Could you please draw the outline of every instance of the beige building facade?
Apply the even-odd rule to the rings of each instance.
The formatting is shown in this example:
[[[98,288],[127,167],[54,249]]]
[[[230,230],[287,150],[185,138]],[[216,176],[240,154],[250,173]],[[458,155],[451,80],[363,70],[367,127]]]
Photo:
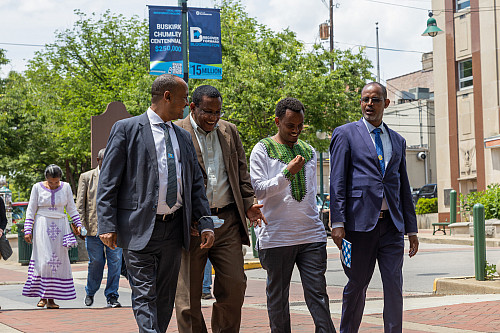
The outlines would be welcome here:
[[[436,183],[437,178],[436,165],[436,148],[434,106],[433,96],[434,92],[433,69],[433,53],[429,52],[422,55],[422,68],[423,69],[386,80],[387,93],[391,103],[384,113],[384,121],[387,125],[405,138],[407,147],[406,158],[410,186],[415,189],[430,183]]]
[[[499,108],[500,104],[499,35],[499,5],[496,0],[433,0],[432,5],[437,25],[445,32],[433,38],[434,64],[434,91],[435,109],[439,216],[440,222],[449,219],[449,191],[453,189],[462,194],[485,190],[488,184],[500,183],[500,125]]]

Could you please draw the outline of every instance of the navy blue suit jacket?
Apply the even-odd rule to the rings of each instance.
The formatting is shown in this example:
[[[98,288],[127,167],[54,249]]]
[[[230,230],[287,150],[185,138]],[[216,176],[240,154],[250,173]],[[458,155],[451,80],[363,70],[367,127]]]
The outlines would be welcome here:
[[[405,157],[406,143],[402,136],[384,125],[388,131],[392,145],[392,155],[383,177],[374,145],[366,126],[362,120],[337,127],[333,132],[330,148],[330,161],[331,165],[330,182],[330,215],[332,223],[343,222],[345,229],[350,231],[367,232],[373,229],[377,223],[384,193],[388,205],[391,218],[397,229],[403,233],[417,232],[416,218],[407,174]]]
[[[108,141],[100,173],[97,198],[98,234],[117,232],[117,245],[122,248],[137,251],[142,250],[149,242],[154,227],[159,193],[159,179],[157,158],[154,140],[147,113],[138,116],[118,121],[113,126]],[[200,222],[199,229],[213,229],[213,223],[210,217],[205,217],[211,215],[208,201],[205,192],[204,181],[190,134],[185,130],[173,124],[180,150],[180,161],[182,165],[183,199],[183,246],[189,250],[190,234],[190,227],[192,219]]]

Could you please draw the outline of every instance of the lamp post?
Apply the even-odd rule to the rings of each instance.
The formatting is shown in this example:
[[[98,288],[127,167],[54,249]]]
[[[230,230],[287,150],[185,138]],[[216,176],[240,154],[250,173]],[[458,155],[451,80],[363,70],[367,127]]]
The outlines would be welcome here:
[[[380,82],[380,69],[379,52],[379,45],[378,26],[378,22],[376,22],[376,52],[377,70],[377,82],[381,83]]]
[[[433,15],[434,14],[430,11],[428,14],[429,18],[427,21],[427,27],[422,36],[429,36],[434,37],[438,34],[442,33],[444,31],[437,27],[437,25],[436,20],[432,17]]]
[[[324,179],[323,156],[323,152],[321,151],[319,152],[320,176],[320,196],[322,201],[324,201]],[[318,131],[316,133],[317,138],[321,140],[324,140],[328,138],[328,136],[326,132]]]

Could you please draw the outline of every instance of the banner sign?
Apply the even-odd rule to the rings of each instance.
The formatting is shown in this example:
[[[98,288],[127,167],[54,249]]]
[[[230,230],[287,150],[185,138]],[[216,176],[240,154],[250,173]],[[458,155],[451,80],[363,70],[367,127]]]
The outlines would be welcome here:
[[[200,79],[222,79],[222,62],[221,39],[220,9],[195,8],[188,8],[189,36],[189,78]]]
[[[182,22],[182,13],[180,7],[153,6],[149,6],[149,24],[150,58],[150,74],[155,75],[168,74],[172,74],[183,77],[183,64],[181,36],[182,32],[181,26]]]

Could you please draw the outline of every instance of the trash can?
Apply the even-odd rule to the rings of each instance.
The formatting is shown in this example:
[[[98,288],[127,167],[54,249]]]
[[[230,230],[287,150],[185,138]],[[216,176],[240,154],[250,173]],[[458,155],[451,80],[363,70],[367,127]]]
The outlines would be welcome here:
[[[23,265],[28,265],[31,257],[32,249],[32,244],[27,243],[24,238],[25,234],[24,233],[24,223],[17,223],[18,229],[18,262],[22,264]]]
[[[78,247],[73,247],[69,249],[68,253],[70,261],[70,263],[74,263],[78,261]]]

